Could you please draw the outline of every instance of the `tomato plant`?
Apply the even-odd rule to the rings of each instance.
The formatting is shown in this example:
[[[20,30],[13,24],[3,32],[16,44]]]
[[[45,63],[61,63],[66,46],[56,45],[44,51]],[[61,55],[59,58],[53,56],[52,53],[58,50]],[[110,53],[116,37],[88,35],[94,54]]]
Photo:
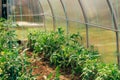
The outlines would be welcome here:
[[[30,80],[34,80],[35,78],[34,74],[33,76],[32,73],[32,66],[30,60],[29,62],[30,59],[24,54],[19,55],[21,54],[17,54],[20,52],[15,51],[11,51],[13,52],[6,50],[4,52],[3,50],[0,54],[0,79],[3,80],[26,80],[24,79]]]
[[[88,49],[87,49],[83,46],[82,39],[81,35],[79,33],[65,36],[64,32],[61,28],[56,32],[39,32],[31,33],[28,38],[29,42],[27,43],[31,43],[31,47],[33,48],[35,52],[39,54],[43,54],[45,59],[47,59],[52,64],[56,66],[58,66],[63,69],[69,68],[70,72],[74,73],[72,74],[77,74],[81,75],[83,66],[88,59],[90,60],[97,59],[99,56],[98,51],[92,46]]]
[[[11,29],[17,25],[14,25],[11,21],[7,21],[3,19],[0,19],[0,80],[35,80],[35,76],[32,73],[33,68],[30,61],[28,60],[30,60],[26,55],[25,53],[20,54],[20,47],[17,42],[16,33],[15,35],[15,30]]]
[[[0,51],[5,50],[3,49],[7,49],[12,50],[14,48],[12,47],[17,48],[18,47],[17,40],[15,32],[15,30],[11,29],[17,25],[11,25],[14,24],[10,21],[7,21],[3,19],[0,19]]]

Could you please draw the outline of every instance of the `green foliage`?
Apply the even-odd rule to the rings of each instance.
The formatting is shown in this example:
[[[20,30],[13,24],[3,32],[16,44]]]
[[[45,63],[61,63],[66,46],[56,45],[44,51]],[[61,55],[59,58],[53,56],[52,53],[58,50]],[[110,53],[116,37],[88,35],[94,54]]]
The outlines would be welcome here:
[[[69,68],[70,68],[70,70],[77,74],[78,73],[80,74],[81,73],[81,69],[83,65],[87,59],[91,59],[90,60],[98,58],[99,54],[98,56],[98,51],[94,50],[94,47],[93,46],[88,49],[85,48],[82,43],[82,38],[79,33],[70,35],[68,36],[64,35],[64,32],[60,27],[57,32],[48,32],[50,33],[44,32],[37,32],[29,35],[28,40],[29,38],[29,43],[31,43],[31,47],[30,48],[32,47],[37,53],[42,54],[43,54],[45,59],[50,60],[51,64],[53,64],[57,66],[59,66],[64,69]]]
[[[93,60],[87,60],[85,64],[84,65],[83,69],[82,70],[82,74],[81,77],[82,75],[82,80],[95,80],[95,77],[97,73],[97,69],[98,63],[97,59]]]
[[[20,54],[20,46],[18,45],[16,35],[14,30],[12,29],[17,26],[17,25],[8,20],[2,19],[0,19],[0,80],[35,80],[35,77],[36,76],[32,75],[32,68],[33,68],[29,60],[30,60],[25,54],[25,53]]]
[[[21,54],[21,55],[17,53],[19,52],[15,51],[11,51],[13,52],[9,51],[2,51],[0,54],[0,80],[34,80],[34,75],[32,75],[32,69],[31,64],[29,60],[30,60],[25,54]]]
[[[39,32],[31,33],[28,38],[29,40],[29,42],[28,42],[30,46],[33,50],[34,51],[39,54],[43,54],[45,59],[49,60],[52,65],[58,66],[63,70],[69,70],[71,73],[76,75],[79,76],[80,79],[85,80],[119,80],[120,78],[120,70],[118,70],[117,66],[116,66],[112,64],[108,65],[100,61],[99,58],[100,56],[98,52],[94,47],[95,46],[90,46],[87,50],[83,45],[83,43],[82,38],[79,33],[66,36],[65,34],[64,36],[64,32],[63,30],[59,28],[57,32]]]
[[[58,67],[56,67],[56,71],[54,80],[60,80],[60,77],[59,79],[60,75],[60,68]]]
[[[120,80],[120,71],[116,65],[106,64],[100,63],[103,65],[101,66],[102,65],[97,66],[98,70],[98,73],[96,75],[96,79],[94,80],[101,80],[99,79],[104,80]]]
[[[16,35],[14,30],[11,29],[17,25],[13,25],[13,23],[11,21],[7,21],[3,19],[0,19],[0,51],[5,50],[3,49],[7,49],[12,50],[14,48],[12,47],[17,47],[18,45],[16,41],[17,39],[16,40]]]
[[[31,34],[31,32],[29,36],[28,34],[28,42],[29,40],[28,44],[31,50],[33,50],[34,48],[35,52],[37,52],[43,54],[44,54],[45,58],[48,59],[51,55],[52,54],[55,52],[59,51],[61,46],[61,45],[65,43],[63,31],[60,29],[59,28],[58,32],[50,32],[52,33],[44,32],[38,32]]]
[[[55,74],[51,73],[46,77],[45,75],[45,80],[60,80],[60,68],[58,67],[56,67],[55,72]]]
[[[120,71],[117,66],[118,65],[110,64],[106,64],[99,61],[95,59],[96,60],[87,60],[85,64],[84,65],[83,71],[81,72],[83,72],[82,75],[82,80],[120,80]]]

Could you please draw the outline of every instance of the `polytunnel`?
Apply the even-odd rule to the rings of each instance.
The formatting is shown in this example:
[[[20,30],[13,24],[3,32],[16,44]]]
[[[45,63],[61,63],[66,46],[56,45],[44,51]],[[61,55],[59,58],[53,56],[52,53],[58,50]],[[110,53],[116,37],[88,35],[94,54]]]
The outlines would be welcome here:
[[[108,62],[115,63],[119,63],[120,66],[120,0],[0,0],[0,16],[7,19],[10,19],[20,25],[26,27],[34,28],[37,27],[40,29],[42,28],[43,29],[46,31],[50,31],[51,30],[55,31],[58,27],[62,27],[65,31],[67,35],[68,34],[79,32],[82,35],[84,44],[87,47],[94,45],[100,52],[102,56],[103,61]]]

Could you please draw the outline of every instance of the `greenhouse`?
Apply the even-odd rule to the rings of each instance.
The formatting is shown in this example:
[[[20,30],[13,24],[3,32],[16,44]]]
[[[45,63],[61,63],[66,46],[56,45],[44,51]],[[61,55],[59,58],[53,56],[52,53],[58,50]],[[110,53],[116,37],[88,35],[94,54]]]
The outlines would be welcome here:
[[[23,80],[25,79],[30,80],[62,80],[120,80],[120,0],[0,0],[0,39],[0,80]],[[40,68],[33,69],[30,74],[29,70],[32,64],[32,67],[37,66],[37,68],[40,64],[45,65],[44,67],[52,65],[53,73],[45,70],[43,73],[39,71],[42,70],[43,66]],[[43,77],[39,76],[35,77],[30,75],[32,75],[40,72],[41,76]],[[16,66],[14,65],[20,64],[25,67]],[[7,63],[8,59],[12,62]],[[21,57],[20,59],[21,54],[26,54]],[[12,76],[8,76],[7,72],[8,73]],[[25,70],[27,66],[28,71]],[[9,57],[13,55],[15,57]],[[39,57],[40,61],[37,61]],[[12,66],[11,68],[8,66]],[[30,63],[28,64],[25,63]]]

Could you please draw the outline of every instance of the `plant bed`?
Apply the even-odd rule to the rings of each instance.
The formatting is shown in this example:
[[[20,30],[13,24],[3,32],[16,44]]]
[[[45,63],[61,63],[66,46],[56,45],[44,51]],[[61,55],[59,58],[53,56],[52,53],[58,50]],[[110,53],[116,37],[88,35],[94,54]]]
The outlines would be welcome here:
[[[26,52],[27,56],[31,58],[31,61],[29,61],[33,63],[31,64],[37,68],[33,68],[33,73],[34,75],[38,74],[37,79],[38,80],[50,80],[48,79],[52,80],[55,79],[56,73],[57,72],[59,72],[59,80],[78,80],[78,77],[74,76],[73,78],[73,75],[70,74],[69,71],[65,71],[61,69],[58,71],[56,71],[56,67],[53,65],[51,65],[49,61],[44,60],[44,58],[41,58],[40,54],[38,58],[36,55],[35,55],[36,57],[35,58],[37,59],[33,59],[32,57],[34,54],[33,52],[28,51]],[[52,77],[49,77],[50,76]]]
[[[76,80],[110,80],[119,80],[120,78],[120,70],[119,70],[117,65],[115,64],[107,64],[103,63],[100,59],[100,56],[98,52],[94,47],[94,46],[89,47],[88,49],[83,46],[82,41],[82,37],[78,34],[80,33],[69,35],[65,35],[63,30],[59,28],[57,32],[40,32],[30,33],[29,37],[28,35],[28,41],[29,47],[32,51],[36,52],[34,53],[40,56],[38,57],[45,59],[43,60],[49,62],[50,65],[53,65],[60,68],[61,71],[62,69],[62,72],[72,75],[71,79],[69,80],[75,80],[75,78],[77,78]],[[102,73],[104,74],[101,74]]]
[[[37,80],[48,80],[46,79],[50,76],[48,75],[51,75],[51,80],[55,78],[56,72],[55,68],[53,66],[53,68],[49,66],[49,64],[47,62],[43,61],[35,61],[37,62],[33,63],[33,65],[38,66],[38,67],[33,70],[33,74],[39,74],[41,75],[37,76]],[[61,74],[62,73],[58,73],[60,74],[59,78],[61,79],[59,80],[71,80],[70,75],[69,77]]]

